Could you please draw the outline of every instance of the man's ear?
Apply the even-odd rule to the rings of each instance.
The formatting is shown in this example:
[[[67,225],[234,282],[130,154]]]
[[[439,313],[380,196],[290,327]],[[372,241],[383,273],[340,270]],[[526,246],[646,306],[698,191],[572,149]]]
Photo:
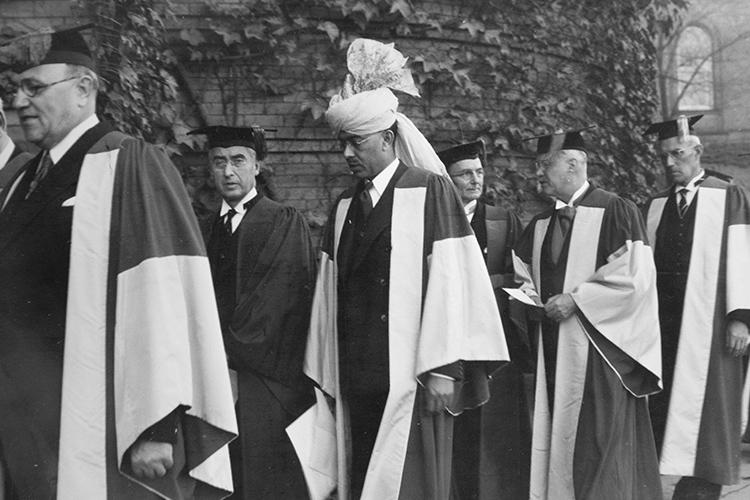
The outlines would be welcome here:
[[[395,141],[395,135],[393,131],[389,129],[383,132],[383,136],[385,141],[388,145],[393,145]]]
[[[578,170],[578,160],[575,160],[577,159],[570,157],[567,161],[568,171],[572,173],[576,173]]]
[[[78,82],[76,83],[77,87],[81,93],[81,95],[86,97],[91,96],[95,93],[95,87],[93,79],[88,75],[85,74],[80,76]]]
[[[695,146],[695,149],[699,157],[703,153],[704,149],[702,144],[699,144]]]

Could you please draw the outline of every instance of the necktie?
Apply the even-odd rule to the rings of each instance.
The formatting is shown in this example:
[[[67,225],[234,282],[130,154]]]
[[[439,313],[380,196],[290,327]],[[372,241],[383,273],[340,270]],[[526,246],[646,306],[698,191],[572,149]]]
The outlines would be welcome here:
[[[551,245],[550,249],[552,258],[554,264],[557,264],[567,235],[570,229],[575,213],[575,207],[567,206],[557,210],[555,226],[553,229]]]
[[[361,204],[364,221],[368,218],[373,209],[373,204],[371,196],[369,191],[373,183],[369,180],[365,180],[363,188],[359,196],[359,199]]]
[[[230,208],[228,212],[227,212],[225,216],[224,229],[226,235],[231,236],[233,232],[232,229],[232,218],[238,213],[232,208]]]
[[[29,189],[26,195],[25,199],[28,199],[38,186],[47,174],[49,170],[53,165],[52,161],[49,154],[49,151],[45,151],[36,170],[34,178],[30,184]]]
[[[687,198],[688,188],[682,188],[678,193],[680,197],[678,204],[678,211],[680,218],[683,218],[688,208]]]

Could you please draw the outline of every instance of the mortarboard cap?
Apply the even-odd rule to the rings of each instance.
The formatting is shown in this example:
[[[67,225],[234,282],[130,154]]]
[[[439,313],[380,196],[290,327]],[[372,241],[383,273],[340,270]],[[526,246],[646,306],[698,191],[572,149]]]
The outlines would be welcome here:
[[[537,139],[536,155],[541,155],[561,150],[571,149],[586,152],[585,144],[581,134],[583,131],[595,128],[595,124],[584,128],[567,131],[559,130],[551,134],[532,137],[525,139],[525,141]]]
[[[196,135],[201,134],[207,136],[208,143],[207,145],[208,149],[219,147],[244,146],[255,150],[257,160],[265,159],[267,149],[264,130],[259,127],[239,127],[217,126],[208,126],[188,132],[188,135]]]
[[[37,65],[63,63],[77,65],[86,67],[94,71],[96,70],[94,60],[91,52],[80,31],[93,26],[89,24],[82,26],[61,30],[51,33],[49,49],[44,57]]]
[[[484,156],[485,148],[484,142],[480,139],[472,142],[460,144],[449,148],[437,153],[439,158],[447,168],[452,164],[462,160],[481,158]]]
[[[700,114],[689,117],[682,115],[676,119],[651,124],[642,135],[644,136],[658,134],[658,140],[665,140],[674,137],[684,137],[693,131],[693,125],[705,115]]]

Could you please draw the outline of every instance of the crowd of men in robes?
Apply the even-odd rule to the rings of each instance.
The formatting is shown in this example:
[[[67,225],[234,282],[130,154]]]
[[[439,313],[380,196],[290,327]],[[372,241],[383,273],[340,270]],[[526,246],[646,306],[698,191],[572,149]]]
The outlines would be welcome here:
[[[206,137],[208,167],[223,203],[205,227],[200,227],[175,167],[161,149],[116,131],[95,115],[99,81],[93,57],[78,30],[53,33],[48,53],[21,72],[12,103],[27,141],[41,148],[35,156],[19,152],[7,136],[5,115],[0,112],[0,491],[4,499],[49,498],[436,499],[662,499],[660,474],[680,475],[674,499],[718,499],[722,485],[738,482],[743,399],[743,357],[750,343],[750,199],[741,187],[700,167],[702,145],[692,129],[699,116],[652,124],[671,187],[653,198],[644,216],[633,203],[588,181],[585,130],[561,131],[535,138],[539,184],[555,203],[524,226],[514,212],[482,202],[485,146],[479,140],[436,152],[410,119],[398,111],[397,91],[419,96],[403,56],[390,44],[357,38],[347,52],[347,78],[325,114],[356,182],[334,202],[317,258],[304,217],[267,196],[256,180],[268,148],[261,128],[209,126],[191,132]]]

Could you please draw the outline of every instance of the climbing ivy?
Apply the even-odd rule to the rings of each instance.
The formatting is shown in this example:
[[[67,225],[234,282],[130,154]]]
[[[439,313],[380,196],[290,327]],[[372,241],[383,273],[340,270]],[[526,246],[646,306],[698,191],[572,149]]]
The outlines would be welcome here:
[[[612,3],[595,0],[387,0],[203,0],[202,16],[177,18],[170,0],[71,0],[95,24],[94,37],[105,85],[100,111],[127,132],[153,140],[167,141],[182,125],[175,65],[178,61],[199,67],[202,74],[218,81],[226,124],[241,124],[242,103],[276,95],[298,104],[297,116],[320,120],[329,100],[344,78],[346,49],[354,38],[364,36],[392,42],[410,59],[411,68],[422,91],[421,101],[403,95],[402,106],[437,146],[482,137],[488,145],[489,169],[497,181],[495,187],[503,201],[515,206],[532,197],[537,183],[529,157],[533,143],[523,139],[558,129],[598,125],[586,135],[592,151],[592,176],[602,185],[642,203],[653,188],[658,171],[653,155],[639,132],[656,114],[655,40],[674,29],[688,0],[620,0]],[[24,55],[8,54],[8,47],[0,51],[0,65]],[[167,27],[178,27],[176,36],[169,34]],[[19,34],[6,32],[5,39]]]
[[[401,101],[431,140],[440,145],[482,137],[489,144],[488,159],[498,178],[502,197],[511,204],[519,204],[535,190],[535,176],[528,158],[533,144],[523,139],[560,128],[599,126],[587,134],[592,152],[592,176],[602,185],[643,203],[654,184],[657,172],[652,153],[639,132],[656,115],[655,42],[659,33],[670,32],[685,6],[686,0],[621,0],[613,3],[594,0],[466,0],[462,2],[402,0],[259,0],[240,2],[206,0],[206,21],[180,31],[189,61],[211,68],[222,90],[222,104],[229,123],[237,123],[239,96],[292,95],[299,104],[298,112],[319,120],[345,75],[345,52],[352,39],[364,36],[392,42],[411,60],[411,68],[422,91],[422,101],[404,97]]]

